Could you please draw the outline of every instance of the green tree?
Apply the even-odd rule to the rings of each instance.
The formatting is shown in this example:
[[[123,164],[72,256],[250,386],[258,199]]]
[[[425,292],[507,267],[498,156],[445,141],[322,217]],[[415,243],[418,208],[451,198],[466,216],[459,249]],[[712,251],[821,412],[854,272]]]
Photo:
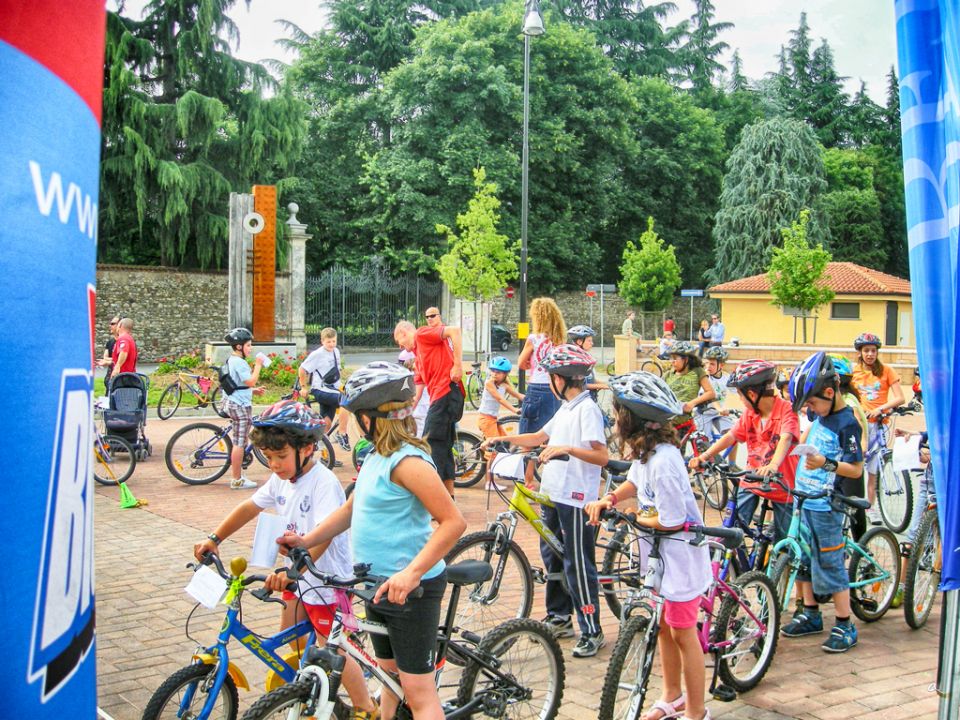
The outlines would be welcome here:
[[[848,109],[849,133],[849,143],[856,148],[865,148],[869,143],[878,141],[884,129],[884,110],[869,97],[866,87],[866,83],[861,81],[860,88],[854,97]]]
[[[654,218],[648,217],[646,230],[640,235],[639,246],[632,241],[628,241],[624,250],[620,269],[621,281],[618,286],[619,294],[631,305],[640,307],[646,311],[664,310],[671,304],[681,281],[680,266],[676,258],[675,248],[671,245],[665,245],[654,229]]]
[[[809,99],[807,115],[797,119],[806,119],[813,127],[821,144],[828,148],[842,146],[848,137],[847,96],[843,89],[843,82],[846,78],[840,77],[835,69],[833,54],[829,45],[825,39],[814,52],[810,64],[810,77],[811,93]]]
[[[762,272],[769,262],[771,250],[781,243],[780,229],[797,217],[802,208],[812,208],[808,231],[813,241],[820,242],[828,238],[815,205],[825,187],[822,152],[811,129],[803,122],[781,118],[759,122],[744,129],[740,142],[728,159],[714,230],[715,261],[711,282],[721,282]]]
[[[695,95],[712,93],[714,86],[714,77],[725,68],[718,59],[729,47],[728,43],[718,40],[720,34],[735,27],[731,22],[713,22],[715,15],[715,9],[711,0],[694,0],[694,12],[688,24],[689,28],[687,40],[681,51],[681,57],[686,67],[687,78]]]
[[[803,330],[802,341],[807,344],[807,319],[811,311],[833,299],[835,293],[825,285],[825,270],[831,259],[830,253],[820,244],[812,245],[808,238],[808,228],[811,216],[808,209],[803,209],[799,215],[799,221],[795,221],[781,231],[783,242],[782,247],[773,248],[770,265],[767,273],[772,299],[771,303],[782,308],[795,308],[801,312]]]
[[[104,79],[99,260],[207,267],[223,263],[228,233],[228,196],[231,191],[248,191],[252,184],[278,184],[282,192],[302,144],[304,107],[282,89],[269,98],[264,91],[274,83],[264,67],[232,58],[227,40],[237,40],[237,30],[226,14],[234,0],[183,0],[173,3],[151,0],[140,22],[108,12]]]
[[[730,72],[730,79],[728,85],[729,92],[736,92],[749,90],[750,86],[748,78],[743,74],[742,61],[739,52],[739,48],[733,53]]]

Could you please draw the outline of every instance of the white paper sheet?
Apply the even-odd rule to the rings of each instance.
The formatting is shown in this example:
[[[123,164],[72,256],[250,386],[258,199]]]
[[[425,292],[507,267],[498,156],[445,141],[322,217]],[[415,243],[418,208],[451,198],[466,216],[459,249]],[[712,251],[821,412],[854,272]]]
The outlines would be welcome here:
[[[517,454],[502,453],[497,455],[491,466],[492,473],[501,477],[515,479],[524,479],[524,472],[523,455]]]
[[[183,589],[198,602],[208,609],[214,609],[227,590],[227,582],[218,573],[207,566],[201,566],[194,574],[189,584]]]
[[[258,517],[258,521],[254,536],[252,553],[249,564],[257,567],[274,568],[277,561],[278,549],[276,539],[284,534],[287,524],[286,518],[271,513],[261,512]]]
[[[819,450],[815,446],[808,444],[798,444],[790,454],[802,457],[805,457],[811,455],[818,454]]]
[[[909,439],[902,437],[896,437],[894,441],[892,461],[894,470],[898,472],[922,467],[919,458],[920,434],[914,434]]]

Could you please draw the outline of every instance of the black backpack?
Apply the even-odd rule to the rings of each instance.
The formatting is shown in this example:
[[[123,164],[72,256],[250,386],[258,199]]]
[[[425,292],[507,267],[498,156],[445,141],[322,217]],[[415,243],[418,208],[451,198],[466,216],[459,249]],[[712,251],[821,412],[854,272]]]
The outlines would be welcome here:
[[[241,385],[237,384],[229,371],[229,364],[228,362],[220,367],[218,375],[220,386],[225,395],[229,396],[242,389]]]

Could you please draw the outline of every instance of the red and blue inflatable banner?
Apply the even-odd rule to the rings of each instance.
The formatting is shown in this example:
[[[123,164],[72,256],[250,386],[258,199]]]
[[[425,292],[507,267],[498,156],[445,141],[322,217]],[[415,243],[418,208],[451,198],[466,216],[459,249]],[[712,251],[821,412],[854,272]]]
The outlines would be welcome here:
[[[943,545],[942,591],[960,589],[960,485],[957,480],[960,469],[960,384],[957,337],[958,321],[958,230],[960,226],[960,3],[956,0],[896,0],[896,13],[905,191],[913,305],[927,428],[930,436]]]
[[[105,27],[104,0],[0,0],[0,214],[4,225],[0,255],[0,333],[7,345],[7,364],[17,378],[5,386],[6,419],[0,439],[0,457],[4,458],[0,535],[3,539],[6,590],[0,594],[0,633],[4,639],[0,675],[4,680],[3,716],[21,718],[65,717],[94,718],[96,714],[92,456],[93,334],[101,105]]]

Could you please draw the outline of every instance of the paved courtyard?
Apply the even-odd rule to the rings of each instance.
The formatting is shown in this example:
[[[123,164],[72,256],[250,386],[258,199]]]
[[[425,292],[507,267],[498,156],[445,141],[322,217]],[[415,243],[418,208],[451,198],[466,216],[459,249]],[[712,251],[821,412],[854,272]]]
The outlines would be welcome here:
[[[150,504],[138,509],[120,510],[117,489],[97,486],[95,531],[98,616],[97,651],[100,707],[116,720],[138,719],[152,693],[167,676],[188,663],[197,645],[213,641],[223,613],[198,608],[190,623],[191,640],[184,636],[185,623],[194,603],[182,590],[192,576],[185,566],[192,558],[192,546],[214,528],[219,520],[247,494],[230,490],[224,478],[208,486],[191,487],[176,480],[166,470],[162,456],[169,436],[192,418],[178,416],[165,422],[158,421],[152,409],[146,432],[154,447],[154,456],[139,465],[129,483],[130,490]],[[781,639],[774,663],[761,685],[730,703],[708,702],[714,717],[757,720],[934,717],[938,701],[932,687],[935,679],[940,608],[938,604],[924,630],[910,631],[900,610],[891,611],[876,624],[859,623],[860,645],[845,655],[830,655],[819,650],[820,638]],[[596,718],[604,672],[616,634],[615,620],[603,615],[608,643],[596,659],[578,660],[569,656],[574,640],[563,640],[567,676],[561,718]],[[502,508],[500,500],[478,487],[458,492],[458,502],[468,521],[468,532],[480,529]],[[261,695],[266,668],[249,653],[232,644],[232,657],[247,676],[252,689],[240,692],[241,712]],[[275,632],[279,606],[261,603],[246,594],[243,622],[264,635]],[[222,557],[248,556],[253,534],[252,524],[222,545]],[[534,532],[522,526],[517,534],[533,565],[540,565]],[[348,454],[339,451],[346,466],[335,471],[342,482],[351,480]],[[260,483],[268,477],[267,469],[255,464],[249,474]],[[542,616],[542,589],[538,588],[534,617]],[[825,608],[826,622],[832,621],[832,605]],[[468,413],[463,422],[468,428],[476,422]]]

